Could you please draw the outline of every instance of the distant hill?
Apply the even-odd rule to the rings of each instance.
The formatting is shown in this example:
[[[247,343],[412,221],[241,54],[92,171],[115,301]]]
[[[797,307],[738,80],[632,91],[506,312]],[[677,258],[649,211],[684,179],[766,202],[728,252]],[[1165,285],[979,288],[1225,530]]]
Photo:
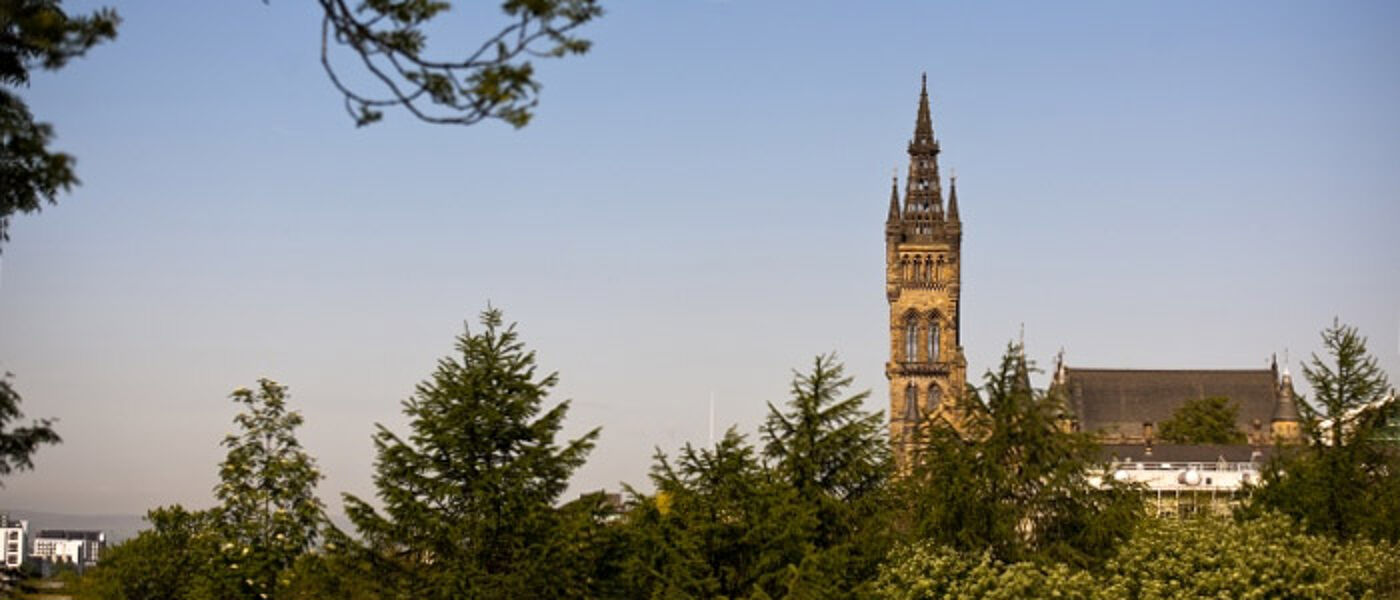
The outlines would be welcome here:
[[[51,529],[99,530],[105,532],[108,545],[113,544],[135,536],[138,531],[147,527],[142,515],[73,515],[21,509],[0,510],[15,519],[28,520],[31,533],[36,533],[40,530]]]

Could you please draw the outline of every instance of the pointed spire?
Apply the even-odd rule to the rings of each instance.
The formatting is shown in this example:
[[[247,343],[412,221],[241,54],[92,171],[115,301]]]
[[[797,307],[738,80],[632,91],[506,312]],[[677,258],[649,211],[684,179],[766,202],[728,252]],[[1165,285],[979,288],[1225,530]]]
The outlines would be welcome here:
[[[908,144],[909,164],[904,204],[904,216],[906,224],[914,235],[933,236],[937,224],[944,222],[943,200],[937,161],[939,150],[938,144],[934,136],[927,87],[926,74],[922,82],[914,136]]]
[[[914,138],[912,144],[922,146],[936,146],[932,122],[927,89],[927,76],[925,72],[922,77],[920,100],[917,116]]]
[[[956,189],[956,175],[955,173],[950,176],[950,186],[948,210],[948,219],[953,222],[959,222],[959,213]]]
[[[893,176],[888,217],[887,218],[887,223],[893,223],[900,220],[898,184],[897,168],[895,167]]]

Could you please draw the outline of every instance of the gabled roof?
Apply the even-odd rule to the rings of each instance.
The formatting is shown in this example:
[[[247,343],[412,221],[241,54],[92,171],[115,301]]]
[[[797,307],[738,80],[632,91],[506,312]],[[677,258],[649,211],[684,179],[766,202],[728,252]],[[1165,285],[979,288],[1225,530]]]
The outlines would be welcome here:
[[[1066,397],[1082,431],[1116,433],[1126,437],[1140,437],[1145,423],[1159,425],[1172,417],[1176,410],[1188,400],[1216,396],[1226,397],[1238,406],[1237,426],[1243,433],[1252,431],[1256,423],[1267,431],[1274,415],[1277,402],[1275,373],[1269,369],[1239,370],[1149,370],[1081,368],[1065,367],[1064,382]]]

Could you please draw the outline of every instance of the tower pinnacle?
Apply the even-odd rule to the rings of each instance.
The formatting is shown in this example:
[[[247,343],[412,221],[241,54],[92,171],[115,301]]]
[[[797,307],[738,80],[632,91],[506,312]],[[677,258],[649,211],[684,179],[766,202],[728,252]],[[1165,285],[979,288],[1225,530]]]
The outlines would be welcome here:
[[[887,223],[894,223],[900,220],[899,200],[897,171],[897,167],[892,177],[892,184],[889,211],[887,219]]]
[[[956,174],[950,176],[950,189],[948,205],[948,220],[951,222],[959,222],[959,213],[956,188]]]

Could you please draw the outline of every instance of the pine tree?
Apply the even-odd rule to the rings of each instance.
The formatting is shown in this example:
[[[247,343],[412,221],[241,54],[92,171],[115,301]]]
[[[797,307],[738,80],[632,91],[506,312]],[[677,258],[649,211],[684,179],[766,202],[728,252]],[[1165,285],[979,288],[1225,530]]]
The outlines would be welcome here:
[[[888,473],[888,446],[884,435],[882,414],[865,412],[862,404],[869,396],[869,390],[841,398],[854,379],[845,375],[844,366],[832,355],[819,355],[814,359],[811,374],[794,372],[790,398],[784,412],[770,403],[768,416],[762,430],[765,443],[764,454],[799,493],[805,496],[823,495],[840,500],[849,500],[866,495],[879,488]]]
[[[815,516],[790,485],[759,461],[757,451],[732,428],[712,449],[684,445],[674,461],[658,451],[650,474],[657,493],[651,497],[636,495],[624,525],[628,532],[629,555],[623,569],[621,597],[686,598],[758,598],[781,597],[794,579],[804,579],[798,571],[810,549],[816,526]]]
[[[863,404],[870,394],[865,391],[842,397],[853,381],[833,354],[816,356],[810,373],[794,372],[786,413],[769,403],[769,414],[762,429],[765,457],[817,521],[809,552],[792,580],[793,586],[818,585],[824,598],[852,593],[874,579],[879,562],[889,550],[887,496],[884,492],[891,468],[889,446],[881,412],[865,412]]]
[[[1142,509],[1139,492],[1110,480],[1097,482],[1092,476],[1098,464],[1096,443],[1086,434],[1062,431],[1056,421],[1062,410],[1061,400],[1034,390],[1029,383],[1030,368],[1019,345],[1009,345],[998,369],[985,374],[982,392],[986,410],[970,412],[963,432],[938,423],[927,428],[911,475],[902,481],[908,509],[903,528],[911,540],[929,539],[960,551],[988,552],[1000,561],[1047,560],[1087,566],[1104,560],[1130,533]]]
[[[284,572],[317,541],[319,524],[324,520],[324,506],[314,492],[321,475],[313,460],[296,439],[295,431],[304,421],[298,412],[288,410],[286,387],[266,378],[259,380],[257,390],[239,388],[230,397],[245,408],[234,418],[240,433],[227,435],[221,444],[229,450],[220,467],[220,483],[214,491],[221,503],[217,515],[222,541],[217,561],[223,594],[235,589],[241,598],[277,598],[285,584]]]
[[[1386,374],[1379,367],[1376,358],[1370,355],[1366,348],[1366,339],[1360,335],[1355,327],[1341,324],[1335,318],[1332,326],[1322,332],[1322,338],[1331,360],[1331,364],[1314,353],[1309,363],[1303,366],[1304,373],[1314,391],[1315,400],[1330,421],[1330,427],[1318,433],[1324,437],[1317,442],[1335,446],[1344,446],[1365,441],[1366,417],[1374,416],[1376,412],[1362,409],[1378,404],[1391,391]]]
[[[1321,334],[1329,359],[1313,355],[1304,369],[1318,406],[1304,412],[1325,418],[1321,425],[1310,423],[1305,428],[1310,437],[1308,446],[1282,452],[1266,466],[1261,487],[1254,492],[1244,514],[1255,517],[1269,511],[1281,512],[1301,521],[1311,532],[1324,533],[1343,540],[1363,536],[1400,542],[1400,460],[1393,447],[1374,436],[1389,408],[1384,400],[1393,393],[1386,375],[1366,349],[1366,341],[1355,328],[1335,322]]]
[[[562,598],[590,596],[587,538],[595,519],[596,497],[556,507],[572,473],[582,465],[598,434],[596,429],[561,446],[555,442],[568,408],[566,401],[545,410],[545,396],[558,380],[554,373],[537,378],[534,353],[525,350],[513,326],[504,326],[499,310],[488,309],[481,315],[482,332],[465,331],[457,340],[455,355],[441,359],[431,378],[419,384],[411,397],[402,403],[412,433],[403,438],[380,424],[373,440],[377,451],[375,483],[383,511],[352,495],[344,495],[347,513],[359,534],[359,541],[337,533],[329,546],[347,554],[337,562],[357,566],[361,581],[387,598]]]

